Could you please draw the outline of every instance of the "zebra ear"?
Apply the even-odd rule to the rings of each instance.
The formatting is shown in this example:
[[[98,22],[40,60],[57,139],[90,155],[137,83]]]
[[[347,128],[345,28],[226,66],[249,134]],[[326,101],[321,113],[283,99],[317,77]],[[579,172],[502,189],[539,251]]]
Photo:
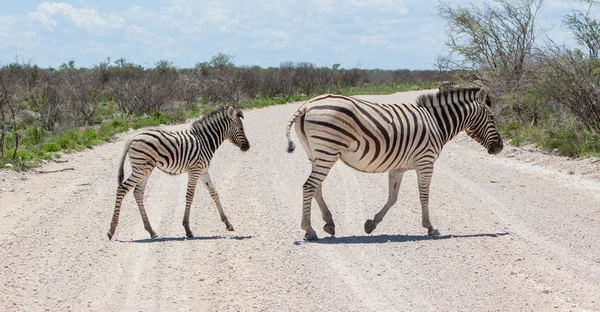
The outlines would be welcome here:
[[[477,92],[476,97],[477,101],[480,103],[485,103],[486,105],[491,106],[491,104],[488,97],[488,93],[486,89],[484,88],[482,88]]]
[[[236,109],[230,106],[227,109],[227,114],[229,118],[234,119],[237,117],[237,113]]]

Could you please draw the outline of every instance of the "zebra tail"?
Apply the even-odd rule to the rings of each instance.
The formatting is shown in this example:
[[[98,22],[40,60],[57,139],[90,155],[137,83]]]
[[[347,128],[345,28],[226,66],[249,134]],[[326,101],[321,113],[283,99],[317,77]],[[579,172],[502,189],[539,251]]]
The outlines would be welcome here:
[[[120,185],[123,182],[124,178],[124,167],[125,159],[132,141],[132,139],[131,139],[126,142],[123,153],[122,154],[120,164],[118,171],[118,184],[116,185]]]
[[[290,132],[291,128],[298,118],[299,118],[305,114],[306,110],[305,105],[302,105],[296,112],[290,120],[287,126],[286,131],[286,135],[288,142],[287,153],[292,153],[295,149],[295,145],[291,138],[291,136]]]

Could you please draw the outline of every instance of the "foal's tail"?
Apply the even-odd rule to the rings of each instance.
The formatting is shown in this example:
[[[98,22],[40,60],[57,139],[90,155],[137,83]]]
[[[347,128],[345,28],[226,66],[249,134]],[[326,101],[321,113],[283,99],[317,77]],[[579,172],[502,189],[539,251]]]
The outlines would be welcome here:
[[[129,150],[129,148],[133,139],[129,139],[126,143],[124,149],[122,153],[120,164],[118,171],[118,184],[116,185],[120,185],[123,182],[124,178],[124,165],[126,156]]]

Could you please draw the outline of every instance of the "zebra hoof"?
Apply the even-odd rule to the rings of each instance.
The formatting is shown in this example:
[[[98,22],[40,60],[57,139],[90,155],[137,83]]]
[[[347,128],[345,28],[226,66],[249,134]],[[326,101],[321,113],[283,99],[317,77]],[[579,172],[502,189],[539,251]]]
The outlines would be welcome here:
[[[308,241],[317,241],[319,239],[316,233],[314,231],[311,233],[307,232],[304,237],[305,240]]]
[[[439,236],[440,234],[439,230],[435,228],[432,227],[432,228],[428,230],[428,235],[431,236]]]
[[[186,237],[189,238],[193,238],[194,236],[192,232],[188,232],[190,233],[186,233]]]
[[[223,218],[222,220],[226,226],[226,229],[229,231],[234,231],[234,229],[230,222],[229,222],[227,218]]]
[[[364,229],[367,234],[371,234],[374,229],[375,229],[377,225],[373,220],[369,219],[365,222]]]
[[[107,231],[107,235],[110,241],[111,239],[112,241],[113,233],[110,232],[110,230],[108,233]]]
[[[323,228],[324,231],[332,236],[335,236],[335,224],[331,223],[333,224],[325,224]]]
[[[155,239],[159,237],[156,233],[152,233],[151,236],[152,239]]]

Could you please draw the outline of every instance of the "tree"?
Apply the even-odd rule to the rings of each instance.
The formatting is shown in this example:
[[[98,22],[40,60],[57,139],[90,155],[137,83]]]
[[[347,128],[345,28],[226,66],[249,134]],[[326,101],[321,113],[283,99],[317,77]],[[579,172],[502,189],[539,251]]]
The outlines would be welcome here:
[[[588,12],[584,13],[574,10],[573,14],[564,16],[563,24],[572,31],[572,35],[578,44],[587,50],[587,55],[579,49],[573,49],[566,46],[559,46],[551,42],[541,56],[541,62],[544,66],[543,79],[547,92],[553,100],[568,108],[587,129],[600,132],[600,62],[599,58],[600,40],[600,22],[590,17],[589,13],[592,6],[600,4],[596,1],[590,0],[580,0],[589,4]]]
[[[210,66],[214,68],[218,68],[233,67],[235,66],[233,62],[234,56],[221,53],[218,53],[218,54],[212,57],[209,63]]]
[[[7,138],[10,132],[13,134],[15,142],[14,151],[12,156],[13,160],[16,157],[19,146],[19,136],[17,132],[17,122],[16,118],[18,113],[18,108],[12,101],[14,91],[12,87],[8,72],[9,72],[10,68],[4,67],[0,69],[0,158],[5,158],[5,152],[8,148],[7,143]]]
[[[598,4],[597,2],[589,0],[583,0],[581,1],[589,3],[588,11],[584,13],[577,10],[573,10],[573,13],[564,17],[563,24],[571,31],[573,36],[577,43],[588,50],[589,57],[598,59],[600,55],[600,22],[590,16],[590,11],[593,6]]]
[[[531,70],[532,55],[539,32],[536,25],[537,14],[544,0],[494,0],[491,5],[488,1],[480,8],[472,4],[468,8],[457,7],[448,3],[440,3],[439,14],[447,23],[446,30],[447,40],[446,44],[450,51],[450,55],[438,57],[437,62],[438,67],[451,71],[459,71],[464,74],[463,78],[471,82],[488,86],[495,90],[510,91],[528,81],[531,77]]]
[[[64,63],[59,66],[59,70],[74,70],[75,68],[75,62],[74,60],[70,60],[68,63]]]
[[[164,60],[159,60],[155,65],[155,70],[156,70],[162,73],[175,70],[175,68],[172,62]]]

